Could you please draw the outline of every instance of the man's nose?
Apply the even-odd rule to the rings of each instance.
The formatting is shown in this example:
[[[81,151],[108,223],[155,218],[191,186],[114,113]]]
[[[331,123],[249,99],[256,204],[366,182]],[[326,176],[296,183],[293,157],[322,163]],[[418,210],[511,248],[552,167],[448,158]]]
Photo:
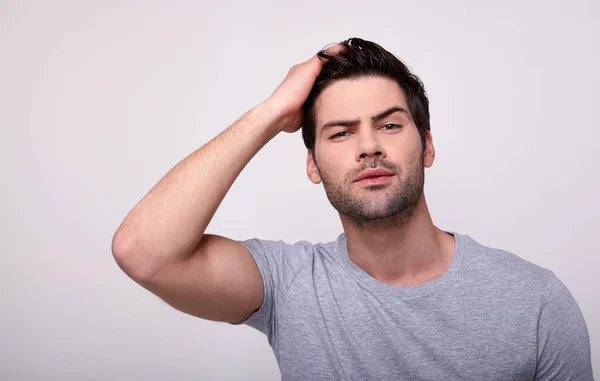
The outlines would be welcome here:
[[[371,131],[366,131],[359,134],[358,139],[357,153],[356,156],[357,161],[363,160],[366,158],[371,158],[375,157],[384,158],[385,156],[385,152],[381,143],[380,139],[376,136],[376,131],[370,130]]]

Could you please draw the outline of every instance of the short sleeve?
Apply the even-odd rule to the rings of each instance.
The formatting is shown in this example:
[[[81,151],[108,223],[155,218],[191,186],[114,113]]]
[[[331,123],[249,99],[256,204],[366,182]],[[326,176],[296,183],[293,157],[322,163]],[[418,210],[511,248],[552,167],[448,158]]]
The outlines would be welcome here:
[[[553,273],[545,292],[538,323],[538,347],[536,376],[535,380],[539,381],[546,380],[566,380],[593,381],[593,374],[591,364],[591,356],[589,335],[584,318],[577,303],[567,288]]]
[[[238,325],[245,324],[266,334],[271,344],[276,334],[277,311],[285,293],[298,272],[309,258],[312,253],[312,244],[304,241],[293,244],[288,244],[282,241],[272,241],[253,238],[239,242],[247,248],[255,261],[262,277],[264,293],[264,298],[261,307],[243,321],[229,324]]]

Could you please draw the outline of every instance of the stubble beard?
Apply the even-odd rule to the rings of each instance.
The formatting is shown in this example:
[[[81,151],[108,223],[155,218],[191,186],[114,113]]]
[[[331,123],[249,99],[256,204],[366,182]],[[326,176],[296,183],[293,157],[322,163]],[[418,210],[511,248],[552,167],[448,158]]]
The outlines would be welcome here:
[[[424,189],[424,173],[423,156],[420,150],[410,156],[405,172],[397,166],[382,162],[376,158],[366,163],[363,169],[378,167],[382,167],[395,172],[396,178],[394,184],[386,184],[363,187],[360,191],[356,192],[356,184],[352,184],[353,175],[343,181],[335,181],[328,173],[317,166],[328,198],[333,207],[341,214],[349,218],[360,228],[364,228],[380,226],[400,226],[411,220],[414,215]]]

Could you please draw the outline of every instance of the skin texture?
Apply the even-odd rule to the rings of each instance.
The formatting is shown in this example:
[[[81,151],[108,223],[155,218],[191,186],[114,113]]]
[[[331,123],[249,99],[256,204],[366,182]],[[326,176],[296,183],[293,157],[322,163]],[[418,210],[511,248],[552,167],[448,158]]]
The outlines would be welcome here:
[[[419,134],[410,114],[404,93],[398,84],[391,79],[371,76],[357,79],[347,79],[334,82],[321,93],[316,103],[316,142],[314,155],[309,151],[307,155],[307,175],[314,184],[323,183],[328,198],[340,216],[347,238],[349,256],[353,262],[380,281],[397,285],[414,285],[434,279],[442,275],[450,266],[454,253],[454,238],[433,225],[423,193],[424,179],[424,168],[433,166],[435,155],[431,134],[427,132],[424,150]],[[354,181],[362,171],[374,168],[383,168],[393,172],[392,176],[375,185]],[[394,107],[400,107],[408,112],[397,111],[374,121],[373,117]],[[333,121],[355,121],[350,123],[322,128]]]

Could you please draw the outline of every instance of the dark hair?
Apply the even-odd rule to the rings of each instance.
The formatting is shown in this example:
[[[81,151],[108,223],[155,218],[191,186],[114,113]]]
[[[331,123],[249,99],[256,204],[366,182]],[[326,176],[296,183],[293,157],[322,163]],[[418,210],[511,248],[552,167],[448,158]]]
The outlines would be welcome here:
[[[407,100],[407,106],[420,135],[423,148],[425,148],[425,131],[430,131],[429,102],[422,81],[408,69],[402,61],[376,43],[354,37],[340,43],[346,48],[344,52],[333,56],[329,55],[322,50],[317,53],[319,57],[328,59],[316,80],[307,99],[303,105],[304,119],[302,130],[302,136],[306,147],[312,151],[314,158],[316,137],[315,103],[317,98],[324,89],[335,81],[345,79],[355,79],[374,76],[388,78],[397,82],[404,92]]]

